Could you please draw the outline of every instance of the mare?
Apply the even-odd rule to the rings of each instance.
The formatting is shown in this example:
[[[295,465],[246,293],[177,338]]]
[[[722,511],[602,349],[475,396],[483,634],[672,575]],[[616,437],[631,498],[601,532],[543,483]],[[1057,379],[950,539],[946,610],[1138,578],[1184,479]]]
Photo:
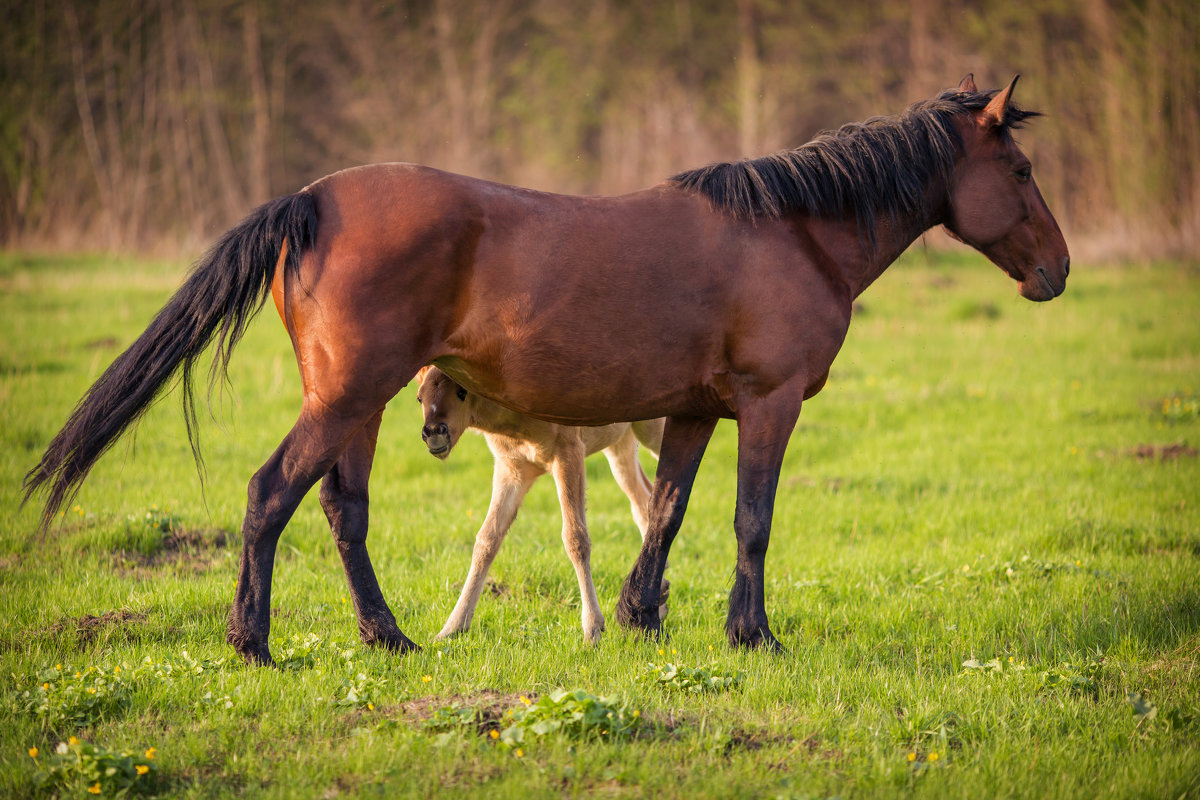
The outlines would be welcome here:
[[[427,364],[435,364],[464,388],[520,413],[564,425],[593,425],[667,417],[647,533],[618,599],[616,621],[654,636],[660,631],[659,594],[668,552],[682,522],[698,465],[719,418],[737,421],[736,563],[725,628],[731,645],[779,647],[765,610],[764,570],[781,461],[804,401],[819,392],[847,333],[853,301],[923,232],[938,224],[981,252],[1019,284],[1021,296],[1039,302],[1063,293],[1069,269],[1068,248],[1011,133],[1033,114],[1012,102],[1015,79],[1003,90],[979,91],[970,75],[955,88],[897,114],[848,125],[789,151],[688,171],[643,190],[612,197],[563,196],[507,186],[409,164],[378,164],[340,171],[264,205],[219,238],[144,332],[95,382],[25,479],[25,499],[46,488],[42,526],[73,496],[95,462],[181,371],[185,417],[195,450],[192,370],[216,339],[210,380],[219,380],[252,315],[272,296],[292,341],[304,387],[296,424],[249,482],[240,565],[226,639],[249,662],[269,664],[270,595],[276,544],[298,504],[315,483],[341,556],[364,642],[403,651],[417,647],[400,629],[381,592],[367,549],[368,481],[385,404]]]
[[[575,571],[581,595],[581,623],[586,641],[597,643],[605,626],[592,577],[590,563],[591,543],[586,524],[585,500],[586,486],[585,457],[602,450],[617,482],[630,501],[633,518],[644,540],[652,486],[636,457],[639,441],[658,458],[665,421],[661,419],[590,427],[565,426],[521,415],[468,391],[436,367],[428,366],[417,373],[418,397],[425,418],[421,437],[432,455],[446,459],[464,431],[471,428],[481,430],[494,457],[493,488],[488,512],[477,534],[469,572],[456,604],[436,639],[443,639],[468,630],[489,570],[527,492],[538,478],[549,471],[555,482],[562,515],[562,540]],[[659,619],[667,610],[662,604]]]

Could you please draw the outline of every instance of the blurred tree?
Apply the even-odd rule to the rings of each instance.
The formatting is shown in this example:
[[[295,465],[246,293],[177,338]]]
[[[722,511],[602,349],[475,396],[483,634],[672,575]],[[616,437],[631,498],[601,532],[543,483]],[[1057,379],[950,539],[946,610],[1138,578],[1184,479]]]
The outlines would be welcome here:
[[[1026,138],[1045,194],[1076,242],[1109,254],[1195,254],[1200,242],[1200,6],[1195,0],[913,0],[907,3],[863,4],[832,0],[664,0],[652,4],[630,0],[348,0],[335,6],[310,0],[31,0],[4,5],[0,20],[0,241],[10,247],[195,250],[255,205],[337,169],[368,161],[407,160],[554,191],[619,193],[651,184],[687,167],[799,145],[822,129],[881,113],[894,113],[973,72],[981,85],[999,85],[1023,71],[1018,101],[1049,113]]]

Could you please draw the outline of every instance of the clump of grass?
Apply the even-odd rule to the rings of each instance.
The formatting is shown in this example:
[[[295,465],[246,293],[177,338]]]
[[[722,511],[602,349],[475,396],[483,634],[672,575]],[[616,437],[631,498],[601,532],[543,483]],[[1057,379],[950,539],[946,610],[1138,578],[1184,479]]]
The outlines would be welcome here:
[[[639,726],[641,711],[633,707],[620,695],[599,697],[581,689],[570,691],[559,689],[541,696],[535,702],[523,697],[526,707],[513,712],[509,727],[493,736],[503,745],[515,748],[529,737],[538,738],[556,734],[578,739],[616,739],[629,736]]]
[[[727,691],[741,685],[746,677],[744,672],[721,673],[716,670],[715,666],[688,668],[668,662],[660,664],[648,663],[642,676],[643,680],[659,688],[696,694]]]
[[[155,759],[157,751],[154,747],[147,748],[140,755],[125,750],[117,751],[71,737],[66,741],[60,742],[51,754],[43,756],[36,747],[30,748],[29,754],[37,763],[38,768],[33,777],[33,786],[37,792],[58,796],[123,796],[130,793],[152,793],[156,788],[158,769]]]
[[[93,665],[74,671],[57,664],[39,671],[31,682],[25,682],[12,697],[11,706],[16,713],[35,717],[45,728],[56,730],[87,727],[111,716],[125,704],[129,697],[130,687],[119,666],[109,671]]]

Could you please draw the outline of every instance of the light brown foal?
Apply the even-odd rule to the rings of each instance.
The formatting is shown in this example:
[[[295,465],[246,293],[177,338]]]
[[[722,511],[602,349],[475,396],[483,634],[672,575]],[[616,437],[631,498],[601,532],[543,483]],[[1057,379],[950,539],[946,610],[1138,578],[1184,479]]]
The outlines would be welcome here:
[[[469,573],[456,604],[436,640],[468,631],[490,568],[527,492],[538,478],[549,472],[555,481],[562,515],[562,540],[579,582],[582,630],[586,641],[597,644],[606,625],[599,604],[590,567],[591,542],[586,524],[585,501],[586,482],[585,457],[601,451],[607,458],[617,483],[629,499],[633,518],[643,539],[647,529],[652,486],[637,459],[638,441],[658,458],[665,420],[661,419],[590,427],[563,426],[520,415],[467,390],[436,367],[429,366],[418,372],[418,398],[424,413],[422,438],[432,455],[445,460],[467,428],[481,430],[494,457],[493,490],[488,512],[476,537]],[[660,608],[660,620],[667,613],[665,587]]]

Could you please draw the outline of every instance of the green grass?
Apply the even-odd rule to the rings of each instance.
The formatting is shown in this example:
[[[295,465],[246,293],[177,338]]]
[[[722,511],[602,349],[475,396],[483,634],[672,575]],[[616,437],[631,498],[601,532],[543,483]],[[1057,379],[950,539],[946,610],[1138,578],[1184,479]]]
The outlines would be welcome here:
[[[46,537],[35,532],[36,508],[19,509],[21,480],[88,385],[141,330],[182,277],[180,264],[0,255],[0,797],[31,795],[38,780],[87,796],[89,764],[157,765],[146,777],[104,782],[173,797],[424,797],[484,791],[490,796],[830,797],[1200,797],[1200,324],[1200,273],[1196,265],[1077,267],[1065,296],[1047,305],[1023,302],[1008,279],[977,256],[912,254],[867,292],[826,390],[806,405],[784,465],[767,570],[769,615],[787,655],[728,650],[722,632],[733,567],[734,425],[721,423],[701,468],[686,522],[671,554],[669,639],[649,643],[617,629],[611,609],[640,543],[626,505],[601,458],[588,462],[594,577],[610,626],[598,648],[583,644],[575,579],[560,545],[557,503],[548,479],[536,485],[491,573],[499,594],[484,593],[471,632],[447,643],[430,643],[454,603],[490,492],[490,461],[481,437],[468,437],[444,465],[423,451],[412,388],[404,390],[386,413],[372,484],[372,558],[402,629],[426,648],[403,658],[361,647],[336,551],[313,493],[300,508],[283,538],[276,563],[272,647],[284,670],[243,668],[224,643],[225,615],[233,594],[247,481],[293,423],[300,402],[291,346],[270,306],[257,319],[231,364],[232,391],[214,398],[216,422],[203,427],[208,482],[200,490],[175,395],[165,400],[97,466],[75,505]],[[616,712],[610,735],[566,724],[567,707]],[[51,767],[59,741],[79,738],[95,754]],[[541,705],[527,718],[522,696]]]

